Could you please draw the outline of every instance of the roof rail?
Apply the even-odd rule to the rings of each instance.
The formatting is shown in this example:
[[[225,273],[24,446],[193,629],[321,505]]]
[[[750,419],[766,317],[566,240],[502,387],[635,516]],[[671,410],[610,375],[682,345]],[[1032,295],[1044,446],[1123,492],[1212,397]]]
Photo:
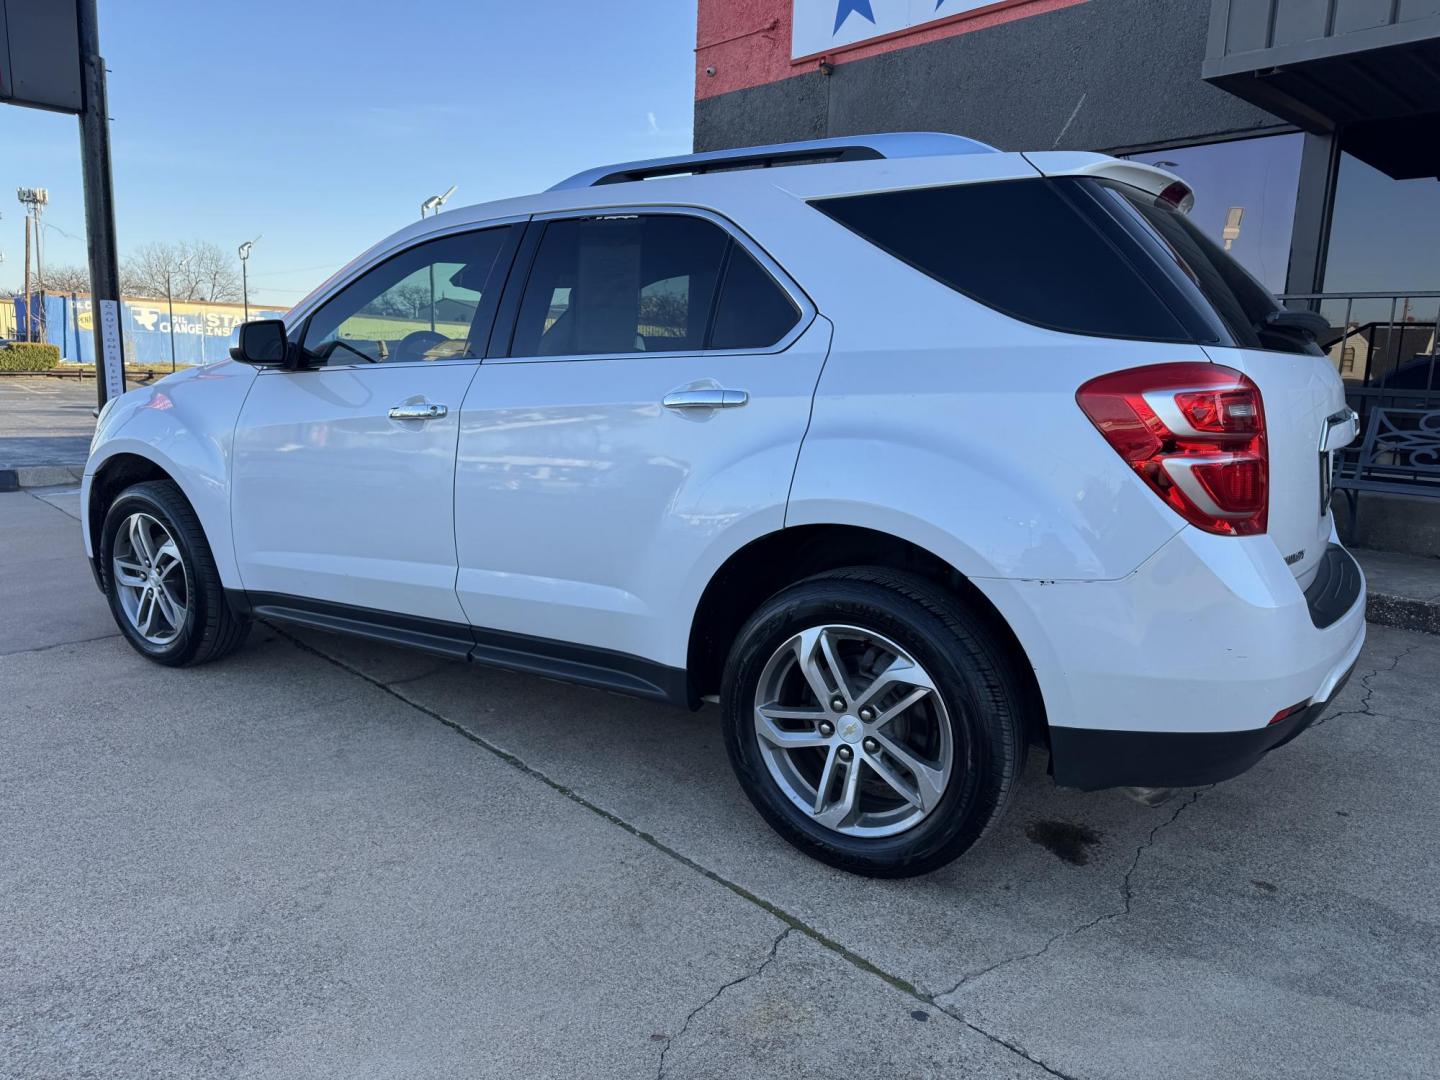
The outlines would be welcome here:
[[[552,191],[583,188],[668,176],[798,164],[990,153],[997,152],[994,147],[962,136],[929,132],[909,132],[823,139],[735,149],[609,165],[581,172],[552,187]]]

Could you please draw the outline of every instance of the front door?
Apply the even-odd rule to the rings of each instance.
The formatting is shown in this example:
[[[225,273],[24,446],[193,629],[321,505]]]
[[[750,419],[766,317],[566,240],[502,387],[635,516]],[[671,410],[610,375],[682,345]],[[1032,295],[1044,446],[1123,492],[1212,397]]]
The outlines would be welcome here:
[[[513,248],[512,226],[506,226],[431,239],[387,259],[355,279],[314,312],[298,332],[311,370],[268,369],[260,372],[239,416],[235,439],[232,502],[234,538],[243,584],[252,595],[300,598],[451,623],[465,622],[455,591],[454,476],[460,409],[483,353],[496,305],[490,282],[502,282]]]
[[[470,389],[462,416],[456,494],[460,597],[470,622],[481,629],[618,653],[675,668],[685,666],[690,596],[701,587],[719,560],[746,540],[782,528],[787,495],[831,330],[763,254],[714,219],[694,213],[652,211],[546,221],[523,291],[508,356],[487,358]],[[544,651],[545,644],[501,637],[497,645]]]

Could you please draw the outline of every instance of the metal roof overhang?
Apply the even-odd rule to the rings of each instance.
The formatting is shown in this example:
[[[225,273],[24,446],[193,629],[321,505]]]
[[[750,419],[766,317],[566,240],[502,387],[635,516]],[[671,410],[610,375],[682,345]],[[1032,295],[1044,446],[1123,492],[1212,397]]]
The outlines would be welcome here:
[[[1440,3],[1425,3],[1437,13],[1356,29],[1336,28],[1336,0],[1214,0],[1208,54],[1203,69],[1204,79],[1314,134],[1339,132],[1344,149],[1396,179],[1440,176]],[[1301,17],[1313,12],[1312,37],[1303,37]],[[1300,40],[1283,41],[1286,32]]]

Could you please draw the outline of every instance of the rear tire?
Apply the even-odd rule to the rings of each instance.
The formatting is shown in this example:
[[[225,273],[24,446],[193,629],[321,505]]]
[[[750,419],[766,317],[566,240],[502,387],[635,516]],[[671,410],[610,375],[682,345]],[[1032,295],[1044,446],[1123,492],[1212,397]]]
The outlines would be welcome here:
[[[239,647],[249,629],[249,619],[235,612],[227,602],[214,558],[195,512],[173,481],[143,481],[124,490],[109,507],[100,532],[100,563],[113,618],[128,641],[142,656],[166,666],[189,666],[218,659]]]
[[[725,743],[740,783],[756,809],[781,836],[808,855],[852,873],[889,879],[921,875],[948,864],[973,846],[1003,814],[1025,761],[1023,691],[1011,657],[986,623],[956,597],[920,576],[876,567],[832,571],[789,587],[765,602],[740,631],[728,658],[721,689]]]

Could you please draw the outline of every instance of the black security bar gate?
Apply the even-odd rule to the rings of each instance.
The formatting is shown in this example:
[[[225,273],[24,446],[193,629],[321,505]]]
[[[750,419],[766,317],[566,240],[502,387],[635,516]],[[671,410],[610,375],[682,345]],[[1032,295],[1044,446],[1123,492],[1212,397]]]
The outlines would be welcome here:
[[[1416,291],[1404,294],[1366,292],[1289,294],[1279,297],[1288,307],[1319,312],[1333,327],[1319,342],[1345,381],[1347,401],[1359,414],[1361,438],[1340,454],[1336,464],[1337,487],[1440,496],[1440,339],[1440,291]]]

